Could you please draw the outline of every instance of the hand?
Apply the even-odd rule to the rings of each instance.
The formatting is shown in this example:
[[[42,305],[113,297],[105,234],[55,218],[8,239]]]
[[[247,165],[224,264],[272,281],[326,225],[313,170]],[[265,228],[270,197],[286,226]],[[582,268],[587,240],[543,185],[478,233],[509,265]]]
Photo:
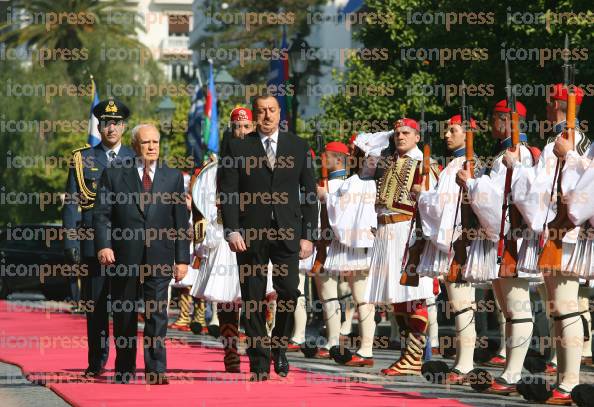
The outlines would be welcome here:
[[[465,188],[466,188],[466,182],[471,176],[470,171],[466,169],[462,169],[457,172],[456,178],[456,182],[460,187]]]
[[[507,167],[505,168],[512,169],[515,165],[515,164],[519,159],[519,150],[517,147],[513,152],[509,150],[507,150],[503,156],[502,161],[502,163]]]
[[[188,265],[186,264],[175,264],[174,271],[174,277],[176,282],[178,282],[182,280],[187,274],[188,269]]]
[[[246,251],[247,249],[246,245],[243,239],[243,238],[239,232],[233,232],[228,235],[228,243],[231,250],[232,251],[238,253]]]
[[[311,256],[313,252],[313,242],[309,241],[310,240],[301,239],[300,242],[300,246],[299,259],[303,259],[307,258]]]
[[[574,149],[573,148],[572,143],[568,140],[562,137],[558,137],[555,142],[554,145],[553,151],[555,155],[559,158],[564,159],[566,155],[569,151]]]
[[[326,202],[327,192],[325,188],[323,187],[317,186],[317,192],[318,198],[322,203]]]
[[[103,265],[110,265],[115,263],[115,255],[112,249],[110,248],[104,248],[99,251],[97,255],[100,264]]]
[[[415,200],[417,199],[422,189],[421,185],[417,184],[414,184],[411,188],[411,194]]]

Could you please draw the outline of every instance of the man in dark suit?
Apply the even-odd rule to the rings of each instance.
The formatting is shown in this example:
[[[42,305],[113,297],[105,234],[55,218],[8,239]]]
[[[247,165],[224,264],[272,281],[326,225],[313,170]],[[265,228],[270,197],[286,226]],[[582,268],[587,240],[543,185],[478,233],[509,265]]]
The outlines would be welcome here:
[[[292,330],[295,305],[300,293],[298,289],[298,259],[311,256],[317,225],[317,200],[311,158],[307,143],[293,134],[279,131],[280,106],[273,96],[260,96],[253,101],[253,111],[256,117],[257,131],[249,134],[242,140],[233,139],[228,142],[225,155],[221,158],[218,177],[223,220],[226,236],[232,251],[236,252],[239,267],[241,291],[245,315],[244,325],[248,341],[247,353],[250,359],[251,380],[267,380],[270,368],[270,347],[276,373],[282,376],[288,375],[289,365],[285,355],[286,346]],[[267,337],[265,322],[265,299],[266,277],[269,261],[273,263],[273,285],[278,295],[276,319],[271,338]]]
[[[97,259],[91,234],[93,211],[97,184],[104,169],[134,156],[133,150],[121,144],[122,136],[126,127],[125,121],[129,115],[129,109],[119,101],[110,99],[100,102],[93,110],[94,116],[99,120],[98,129],[101,136],[101,143],[94,147],[87,146],[74,150],[67,181],[65,203],[62,214],[63,226],[66,230],[65,239],[65,254],[68,262],[86,267],[88,273],[81,277],[83,302],[80,308],[86,311],[88,351],[88,365],[84,375],[90,378],[102,374],[108,358],[109,343],[108,280],[101,272]],[[73,288],[73,300],[78,300],[76,293],[79,289],[75,277],[72,282]],[[76,239],[83,236],[82,240]]]
[[[132,133],[132,144],[136,153],[136,159],[127,162],[119,168],[109,168],[103,173],[99,186],[98,200],[94,215],[95,237],[95,246],[100,264],[104,266],[106,274],[110,276],[114,321],[114,333],[116,344],[115,381],[121,383],[126,383],[134,377],[136,355],[137,325],[136,308],[139,290],[141,283],[143,297],[140,303],[145,313],[144,344],[144,356],[146,380],[148,384],[167,384],[165,339],[167,331],[167,290],[172,272],[177,281],[185,276],[190,259],[189,249],[190,233],[188,229],[189,215],[185,202],[183,176],[180,170],[169,168],[159,160],[159,133],[155,126],[146,124],[135,127]]]

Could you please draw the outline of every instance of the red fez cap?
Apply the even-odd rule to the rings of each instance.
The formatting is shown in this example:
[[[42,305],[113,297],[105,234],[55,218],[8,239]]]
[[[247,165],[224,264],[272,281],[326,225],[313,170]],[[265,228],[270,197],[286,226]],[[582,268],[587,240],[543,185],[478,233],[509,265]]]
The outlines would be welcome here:
[[[243,107],[236,107],[231,113],[230,118],[231,122],[239,121],[243,121],[247,120],[252,121],[252,112],[250,109]]]
[[[416,131],[420,131],[420,128],[418,122],[413,119],[407,118],[403,118],[398,120],[394,123],[394,127],[397,128],[406,126],[415,129]]]
[[[455,125],[462,125],[462,118],[460,114],[452,116],[449,120],[448,123],[450,126]],[[474,129],[476,129],[476,123],[475,119],[471,117],[470,120],[470,127]]]
[[[349,150],[347,146],[343,143],[341,142],[333,141],[326,144],[325,151],[328,151],[340,153],[347,155],[349,155]]]
[[[349,144],[355,143],[354,142],[357,136],[357,133],[353,133],[349,139]]]
[[[507,101],[508,100],[504,99],[495,104],[493,111],[496,112],[508,113],[512,110],[507,106]],[[527,110],[524,104],[518,101],[516,101],[516,110],[520,116],[525,117],[527,117]]]
[[[568,95],[568,91],[567,87],[560,83],[553,85],[548,96],[552,99],[556,100],[567,101]],[[580,88],[576,86],[573,86],[573,90],[576,95],[576,105],[581,105],[584,95],[584,91]]]

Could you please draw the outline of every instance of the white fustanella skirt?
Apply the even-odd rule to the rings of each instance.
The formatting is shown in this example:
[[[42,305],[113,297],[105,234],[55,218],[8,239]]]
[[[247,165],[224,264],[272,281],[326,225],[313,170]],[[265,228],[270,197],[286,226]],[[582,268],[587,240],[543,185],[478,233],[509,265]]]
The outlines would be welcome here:
[[[371,255],[371,261],[368,280],[364,298],[365,302],[390,304],[429,298],[434,296],[433,291],[433,280],[428,277],[419,277],[419,286],[415,287],[401,285],[400,281],[402,270],[402,261],[410,227],[410,221],[387,224],[380,224],[378,227]]]

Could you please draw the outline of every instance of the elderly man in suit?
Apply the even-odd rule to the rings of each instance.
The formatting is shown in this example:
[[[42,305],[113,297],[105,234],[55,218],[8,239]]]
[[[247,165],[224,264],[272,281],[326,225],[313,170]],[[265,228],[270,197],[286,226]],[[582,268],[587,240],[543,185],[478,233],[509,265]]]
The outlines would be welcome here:
[[[279,130],[280,107],[273,95],[258,96],[253,103],[253,111],[256,117],[257,130],[249,134],[242,140],[230,139],[219,165],[219,187],[224,229],[231,250],[237,253],[242,299],[245,312],[244,325],[248,341],[247,353],[250,359],[251,381],[265,380],[269,377],[271,347],[275,373],[285,377],[290,369],[285,354],[286,348],[293,324],[293,313],[300,293],[298,289],[298,261],[311,255],[317,224],[317,197],[309,147],[306,142],[293,134]],[[273,285],[278,295],[276,323],[271,338],[267,336],[265,321],[265,290],[269,261],[273,266]]]
[[[137,332],[136,307],[139,303],[145,309],[144,356],[146,380],[148,384],[167,384],[165,339],[167,330],[167,289],[172,272],[177,281],[185,276],[190,259],[189,252],[189,213],[186,206],[182,171],[170,168],[159,160],[159,132],[153,125],[141,124],[132,130],[132,144],[137,157],[118,168],[109,168],[103,173],[99,186],[98,203],[94,213],[95,243],[98,260],[111,280],[112,307],[114,314],[114,333],[116,344],[115,382],[127,383],[134,377],[135,369]],[[137,302],[139,290],[141,283],[143,299]]]

